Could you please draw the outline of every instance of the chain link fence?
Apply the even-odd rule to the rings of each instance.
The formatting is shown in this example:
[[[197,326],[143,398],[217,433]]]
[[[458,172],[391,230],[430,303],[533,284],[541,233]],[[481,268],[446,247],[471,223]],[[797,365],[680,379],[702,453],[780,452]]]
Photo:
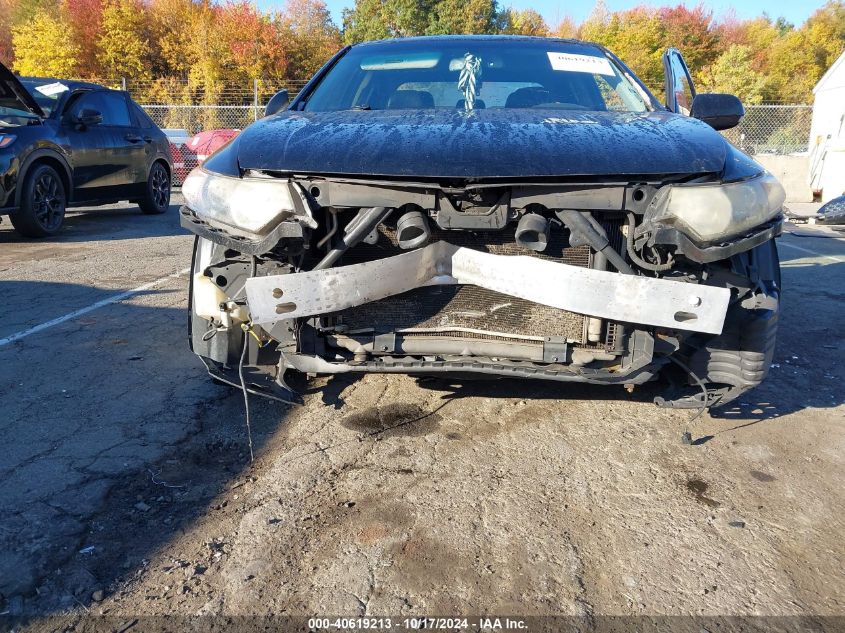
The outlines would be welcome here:
[[[785,104],[746,105],[746,114],[737,127],[723,132],[724,136],[735,145],[749,154],[787,154],[807,152],[812,120],[813,107],[809,105]]]
[[[145,104],[141,106],[160,128],[184,130],[191,136],[202,131],[218,129],[233,129],[240,130],[263,116],[263,106],[217,106],[195,105],[167,105]]]

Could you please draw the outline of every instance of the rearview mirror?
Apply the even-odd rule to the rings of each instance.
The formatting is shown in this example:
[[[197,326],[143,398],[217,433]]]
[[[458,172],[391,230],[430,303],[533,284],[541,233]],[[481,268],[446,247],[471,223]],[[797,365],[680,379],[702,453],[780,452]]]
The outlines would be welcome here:
[[[744,108],[740,100],[735,95],[718,93],[702,93],[696,95],[693,100],[690,115],[708,124],[716,130],[723,130],[735,127],[745,113]]]
[[[85,127],[95,126],[101,124],[103,121],[103,116],[99,111],[92,109],[82,109],[76,118],[76,123],[77,123]]]
[[[264,117],[275,114],[285,108],[289,101],[289,95],[286,89],[278,92],[270,99],[265,108]]]

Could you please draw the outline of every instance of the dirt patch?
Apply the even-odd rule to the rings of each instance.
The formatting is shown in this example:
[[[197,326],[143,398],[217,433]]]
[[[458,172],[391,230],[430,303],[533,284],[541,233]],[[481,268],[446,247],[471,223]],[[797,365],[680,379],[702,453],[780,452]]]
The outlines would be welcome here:
[[[412,437],[430,434],[439,428],[440,417],[437,413],[426,411],[418,405],[400,402],[381,406],[370,407],[358,412],[350,414],[343,419],[342,426],[365,435],[389,434],[403,435]]]
[[[776,477],[770,474],[756,470],[752,470],[748,472],[753,478],[761,482],[768,483],[776,481]]]
[[[717,501],[705,495],[709,488],[709,484],[700,479],[688,479],[685,485],[688,490],[693,493],[697,501],[711,508],[718,508],[721,504]]]

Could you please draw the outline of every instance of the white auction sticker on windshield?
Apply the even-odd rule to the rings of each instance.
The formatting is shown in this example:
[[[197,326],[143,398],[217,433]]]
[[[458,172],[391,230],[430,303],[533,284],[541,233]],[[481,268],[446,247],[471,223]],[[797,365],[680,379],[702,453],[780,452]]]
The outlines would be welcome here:
[[[53,83],[35,87],[35,89],[39,92],[45,96],[51,96],[62,93],[69,90],[69,87],[65,85],[60,82],[55,82]]]
[[[614,76],[615,74],[609,60],[605,57],[600,57],[587,55],[553,52],[547,52],[553,70],[558,71],[583,72],[586,73]]]

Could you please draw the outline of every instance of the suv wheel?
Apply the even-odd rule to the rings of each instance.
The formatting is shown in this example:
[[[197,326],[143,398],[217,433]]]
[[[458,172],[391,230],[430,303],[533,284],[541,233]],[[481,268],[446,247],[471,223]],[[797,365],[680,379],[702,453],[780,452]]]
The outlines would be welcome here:
[[[58,233],[63,224],[67,203],[67,199],[64,185],[59,175],[54,168],[48,165],[37,165],[27,175],[23,185],[20,209],[11,215],[10,219],[15,229],[23,236],[35,238],[52,236]]]
[[[144,214],[161,214],[167,211],[170,205],[171,189],[171,183],[169,175],[166,168],[159,162],[155,162],[151,168],[147,183],[146,194],[139,202],[139,206]]]

